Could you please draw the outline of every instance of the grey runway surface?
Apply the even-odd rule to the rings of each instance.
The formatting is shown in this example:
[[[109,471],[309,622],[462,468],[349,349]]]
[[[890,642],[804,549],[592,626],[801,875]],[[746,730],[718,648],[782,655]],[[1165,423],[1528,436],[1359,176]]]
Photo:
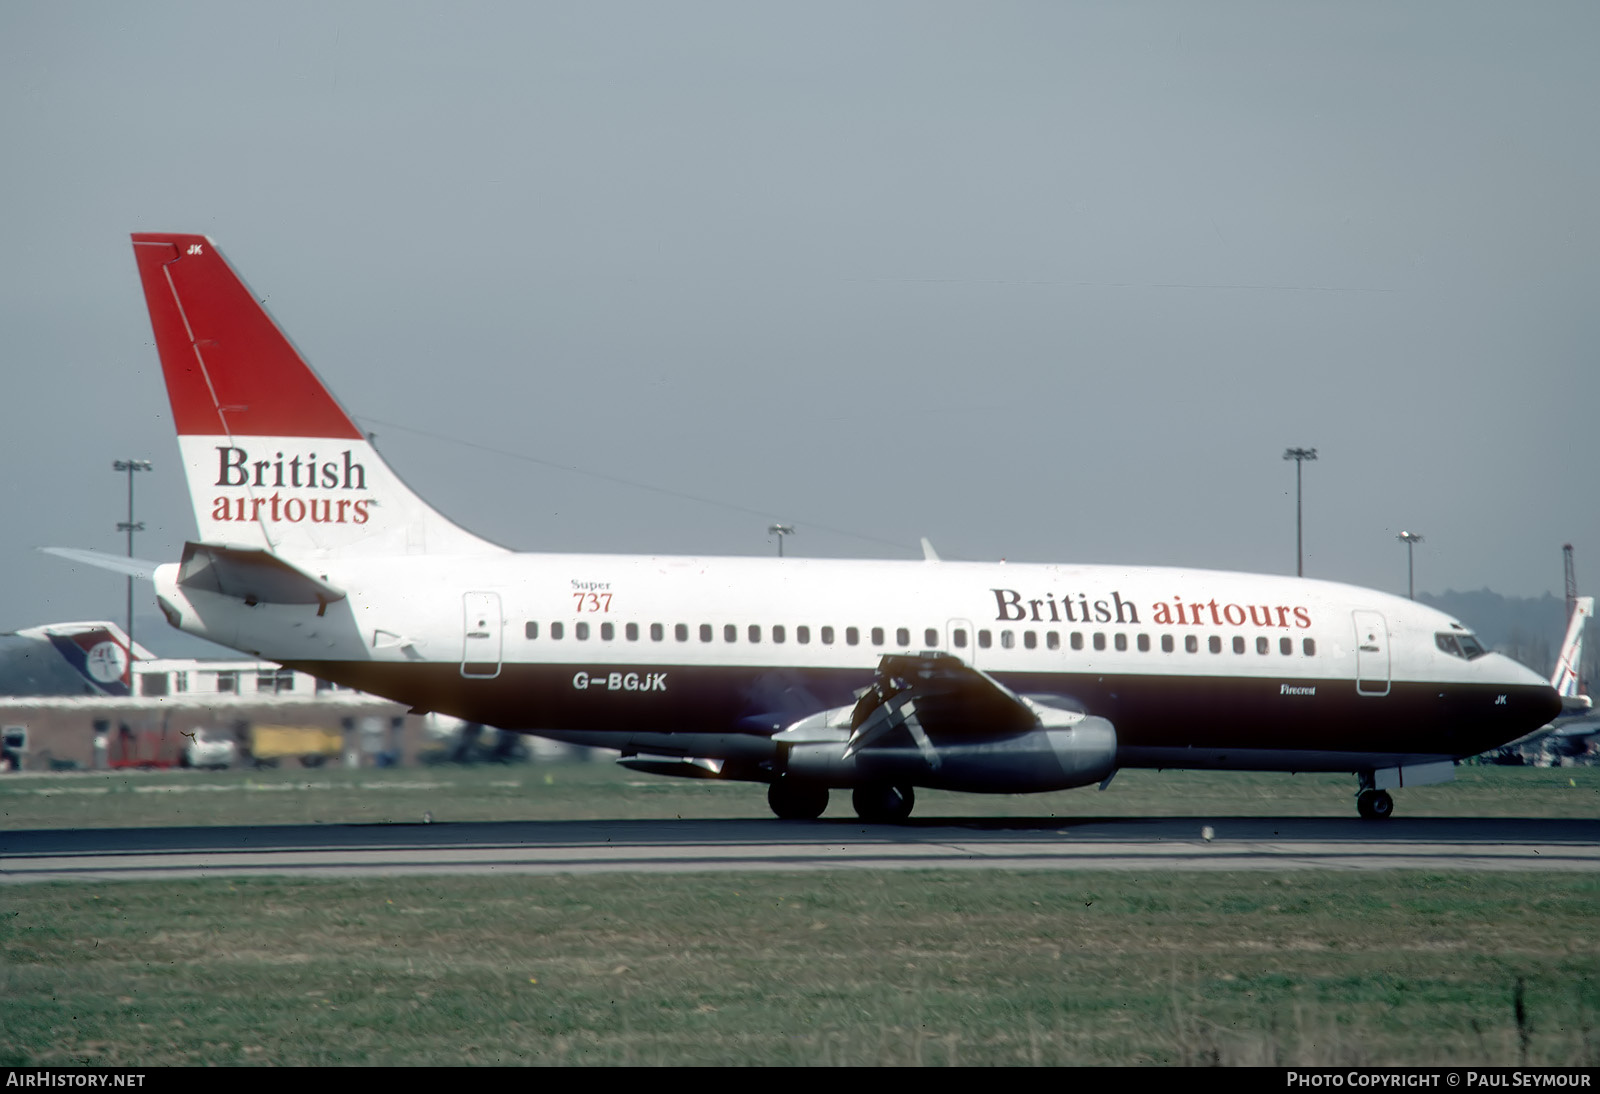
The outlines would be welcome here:
[[[628,821],[544,821],[485,823],[28,830],[0,832],[0,882],[157,879],[252,875],[343,877],[473,873],[494,874],[977,868],[1075,870],[1224,870],[1257,869],[1600,870],[1600,820],[1429,818],[1366,822],[1355,819],[1227,817],[1131,819],[920,819],[901,826],[878,826],[843,820],[789,822],[761,819]]]

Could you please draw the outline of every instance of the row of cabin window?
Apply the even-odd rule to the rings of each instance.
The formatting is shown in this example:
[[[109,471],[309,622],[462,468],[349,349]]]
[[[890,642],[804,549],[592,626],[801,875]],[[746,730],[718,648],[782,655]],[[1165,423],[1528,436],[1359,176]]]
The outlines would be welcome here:
[[[794,640],[800,644],[809,644],[812,639],[812,629],[802,624],[794,628]],[[788,629],[783,625],[772,625],[771,641],[777,645],[788,641]],[[699,624],[698,629],[699,641],[709,643],[715,641],[715,628],[710,624]],[[679,642],[690,641],[690,625],[680,623],[673,626],[673,638]],[[588,640],[591,635],[590,623],[579,622],[572,625],[576,640]],[[599,624],[599,638],[605,642],[616,638],[615,624],[607,622]],[[649,624],[649,639],[656,642],[665,641],[666,633],[663,623]],[[732,623],[722,627],[724,643],[736,643],[739,639],[739,628]],[[628,623],[623,626],[624,637],[629,641],[639,641],[641,633],[639,623]],[[819,640],[824,646],[835,643],[835,627],[825,626],[819,628]],[[845,643],[851,646],[860,645],[861,635],[858,627],[844,628]],[[931,649],[939,645],[939,632],[932,627],[923,631],[924,644]],[[902,627],[895,631],[896,644],[901,647],[910,647],[911,629]],[[885,646],[886,633],[883,627],[870,628],[870,642],[876,646]],[[762,642],[762,626],[752,623],[747,629],[747,641],[754,644]],[[549,625],[550,640],[562,640],[565,635],[564,623],[557,621]],[[539,638],[539,622],[529,620],[525,625],[525,637],[531,640]],[[958,632],[957,645],[965,646],[965,631]]]
[[[939,647],[939,631],[929,627],[922,632],[924,647],[931,649]],[[910,648],[911,630],[902,626],[895,631],[895,645],[900,648]],[[710,624],[698,625],[698,638],[703,644],[715,641],[715,628]],[[587,621],[573,624],[574,638],[581,641],[590,639],[591,627]],[[999,632],[1001,648],[1012,649],[1017,645],[1016,633],[1008,629]],[[617,636],[614,623],[599,623],[599,639],[610,642]],[[771,641],[778,645],[787,642],[788,632],[784,625],[771,626]],[[1117,652],[1129,649],[1129,635],[1118,632],[1109,637]],[[802,625],[793,629],[797,644],[810,644],[812,628]],[[1028,630],[1021,632],[1023,648],[1038,648],[1039,632]],[[1108,649],[1108,637],[1103,631],[1091,634],[1092,649],[1102,651]],[[1060,631],[1044,631],[1046,649],[1061,649]],[[870,644],[884,646],[887,632],[880,626],[869,629]],[[624,637],[629,641],[639,641],[641,632],[639,623],[623,624]],[[825,645],[835,644],[835,629],[829,625],[819,628],[819,641]],[[850,646],[860,645],[860,630],[854,626],[844,628],[845,643]],[[723,625],[723,642],[734,643],[740,639],[738,625]],[[952,645],[966,649],[968,637],[964,627],[952,630]],[[986,649],[993,645],[992,631],[981,628],[977,633],[977,646]],[[673,629],[675,641],[686,642],[690,640],[690,625],[679,623]],[[762,625],[750,624],[747,628],[747,641],[753,644],[762,642]],[[666,640],[664,624],[649,624],[649,639],[658,642]],[[1162,634],[1160,641],[1162,653],[1176,652],[1176,640],[1172,634]],[[549,625],[549,639],[558,641],[565,637],[564,623],[557,621]],[[1270,639],[1259,635],[1254,642],[1257,655],[1271,654]],[[1184,636],[1184,650],[1189,653],[1199,653],[1199,637],[1192,634]],[[1280,655],[1289,656],[1295,651],[1292,638],[1280,637],[1278,644]],[[1072,650],[1085,649],[1084,633],[1074,631],[1068,635]],[[1237,635],[1231,639],[1234,654],[1246,654],[1248,647],[1245,637]],[[541,629],[537,620],[525,623],[525,638],[537,640]],[[1142,633],[1135,636],[1137,651],[1150,652],[1151,636]],[[1223,653],[1223,638],[1213,634],[1207,642],[1210,653]],[[1315,639],[1302,639],[1304,656],[1315,656]]]
[[[1254,644],[1257,655],[1271,655],[1272,643],[1268,636],[1257,636]],[[1246,654],[1250,646],[1243,635],[1234,635],[1231,641],[1232,652],[1241,655]],[[1189,634],[1183,637],[1184,651],[1192,654],[1200,651],[1199,635]],[[1162,634],[1159,639],[1162,653],[1176,652],[1176,637],[1171,634]],[[1116,651],[1125,651],[1130,647],[1126,633],[1117,633],[1111,636],[1112,645]],[[1291,656],[1294,651],[1294,640],[1285,636],[1278,639],[1278,652],[1284,656]],[[1211,634],[1206,645],[1212,654],[1221,654],[1224,649],[1223,637]],[[1096,631],[1092,636],[1093,650],[1100,651],[1107,649],[1107,635]],[[1069,640],[1072,650],[1082,650],[1085,646],[1083,632],[1070,632]],[[1135,635],[1137,651],[1144,652],[1151,651],[1151,640],[1148,634]],[[1054,630],[1046,633],[1046,647],[1052,650],[1060,648],[1059,636]],[[1029,649],[1037,648],[1035,631],[1023,631],[1023,646]],[[1305,638],[1301,641],[1304,656],[1315,656],[1315,639]],[[1012,648],[1015,640],[1011,631],[1001,631],[1002,648]],[[987,632],[979,631],[979,647],[988,647]]]

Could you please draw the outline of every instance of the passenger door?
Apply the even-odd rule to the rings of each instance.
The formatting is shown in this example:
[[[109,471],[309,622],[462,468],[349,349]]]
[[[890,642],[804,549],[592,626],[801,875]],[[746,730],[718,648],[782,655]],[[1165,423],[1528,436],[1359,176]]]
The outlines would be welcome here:
[[[1390,655],[1386,621],[1382,613],[1368,610],[1357,610],[1352,613],[1356,640],[1357,686],[1359,695],[1384,696],[1390,691]]]
[[[463,595],[464,605],[464,637],[461,676],[471,678],[493,678],[498,676],[501,670],[502,636],[501,602],[498,594],[490,592],[468,592]]]

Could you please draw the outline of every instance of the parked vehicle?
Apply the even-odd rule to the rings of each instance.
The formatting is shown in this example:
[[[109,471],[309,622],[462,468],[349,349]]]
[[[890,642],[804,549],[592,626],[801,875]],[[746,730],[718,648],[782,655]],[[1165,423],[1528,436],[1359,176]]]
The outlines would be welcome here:
[[[239,752],[237,743],[230,734],[221,731],[201,728],[195,731],[186,744],[182,761],[184,767],[217,770],[229,768],[237,762]]]
[[[252,728],[252,756],[258,766],[274,767],[284,759],[295,758],[305,767],[316,767],[341,755],[343,750],[343,736],[337,731],[315,726],[259,725]]]

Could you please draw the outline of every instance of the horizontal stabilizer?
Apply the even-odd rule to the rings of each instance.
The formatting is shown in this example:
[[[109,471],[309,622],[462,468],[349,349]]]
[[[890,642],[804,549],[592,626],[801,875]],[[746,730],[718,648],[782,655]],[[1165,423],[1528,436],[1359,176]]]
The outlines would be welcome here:
[[[146,580],[151,579],[159,563],[93,550],[56,547],[41,547],[39,551],[82,564]]]
[[[239,599],[252,606],[259,603],[287,605],[298,604],[327,604],[345,598],[343,591],[263,550],[192,543],[186,545],[180,566],[178,583],[183,589],[210,592]]]

